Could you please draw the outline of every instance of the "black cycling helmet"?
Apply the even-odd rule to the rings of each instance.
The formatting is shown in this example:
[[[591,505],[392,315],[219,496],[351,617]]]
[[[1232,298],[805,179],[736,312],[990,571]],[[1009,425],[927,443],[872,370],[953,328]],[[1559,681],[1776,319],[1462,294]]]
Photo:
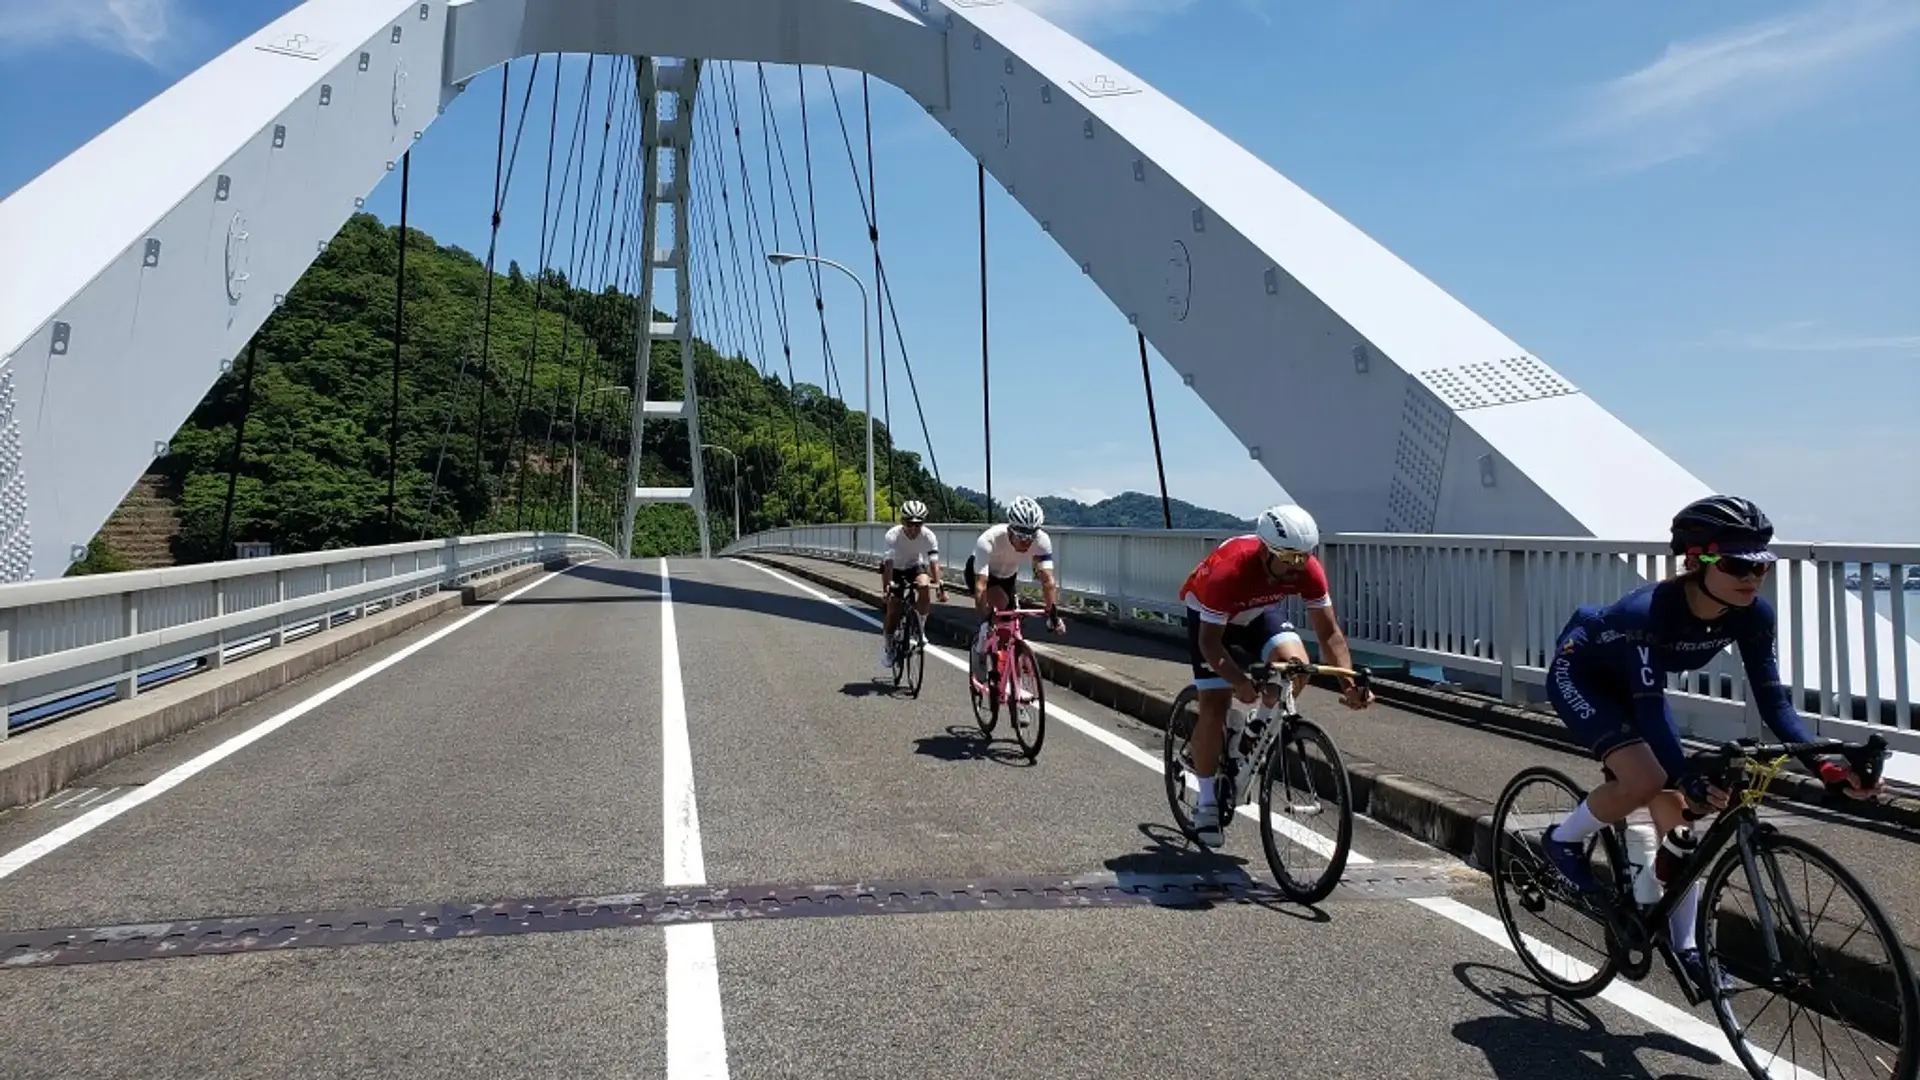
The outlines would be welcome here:
[[[1774,557],[1767,547],[1773,536],[1773,525],[1763,511],[1750,500],[1734,495],[1714,494],[1690,503],[1675,515],[1671,523],[1671,550],[1675,555],[1698,554],[1720,554],[1753,559],[1757,561],[1771,561]]]

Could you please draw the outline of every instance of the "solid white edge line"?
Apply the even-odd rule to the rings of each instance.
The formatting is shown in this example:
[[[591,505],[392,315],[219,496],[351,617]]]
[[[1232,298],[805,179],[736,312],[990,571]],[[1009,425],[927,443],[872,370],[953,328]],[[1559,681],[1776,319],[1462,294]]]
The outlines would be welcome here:
[[[1738,1065],[1738,1059],[1722,1030],[1634,986],[1616,981],[1599,995],[1642,1020],[1718,1057],[1722,1061]],[[1449,897],[1413,898],[1413,903],[1470,930],[1512,952],[1504,927],[1497,919]],[[1159,772],[1164,772],[1161,760],[1127,741],[1049,703],[1048,712],[1127,757]],[[840,608],[877,629],[884,623],[852,606],[852,601],[827,595],[809,585],[757,562],[733,558],[824,602]],[[1783,1061],[1794,1080],[1823,1080],[1818,1074]],[[964,672],[968,664],[931,645],[927,651]],[[1373,862],[1354,849],[1349,855],[1349,864],[1362,865]],[[1755,1047],[1757,1060],[1768,1063],[1780,1060]],[[1542,956],[1552,952],[1551,947],[1529,939],[1530,947],[1539,943]],[[1257,807],[1242,806],[1240,812],[1257,818]],[[1568,964],[1579,963],[1567,956]]]
[[[125,796],[88,811],[47,834],[0,857],[0,880],[119,816],[163,794],[215,764],[459,630],[488,615],[513,600],[567,571],[552,571],[529,584],[345,678],[168,771]]]
[[[713,924],[704,921],[664,927],[666,960],[666,1076],[671,1080],[726,1080],[729,1074]],[[661,584],[661,718],[664,885],[704,885],[705,876],[684,692],[668,562],[663,558],[658,561]]]
[[[1164,767],[1162,759],[1110,731],[1050,702],[1047,706],[1047,714],[1131,760],[1164,776]],[[883,628],[883,622],[851,606],[851,601],[833,597],[761,564],[745,560],[733,559],[745,565],[752,566],[817,599],[841,608],[851,615],[876,628]],[[1325,857],[1331,857],[1332,842],[1289,820],[1282,819],[1275,822],[1277,829]],[[968,660],[952,655],[940,646],[927,645],[926,652],[964,673],[969,671]],[[1237,813],[1251,821],[1259,822],[1259,809],[1256,802],[1237,806]],[[1350,847],[1348,860],[1350,865],[1370,865],[1375,861]],[[1189,775],[1186,785],[1189,790],[1198,790],[1197,780]]]

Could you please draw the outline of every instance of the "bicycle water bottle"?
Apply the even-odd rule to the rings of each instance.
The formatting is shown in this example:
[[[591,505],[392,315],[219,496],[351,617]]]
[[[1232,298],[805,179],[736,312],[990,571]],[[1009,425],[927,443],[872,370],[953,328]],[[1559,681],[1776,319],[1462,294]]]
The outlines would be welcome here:
[[[1656,852],[1659,844],[1658,834],[1651,825],[1633,824],[1627,828],[1626,845],[1629,862],[1633,869],[1632,882],[1634,899],[1642,906],[1651,905],[1659,900],[1663,890],[1659,880],[1655,875]]]
[[[1671,830],[1662,841],[1654,862],[1654,871],[1663,889],[1667,883],[1675,879],[1696,850],[1698,841],[1690,825],[1683,824]]]
[[[1247,721],[1242,735],[1238,743],[1237,755],[1242,758],[1251,757],[1270,718],[1271,711],[1263,704],[1256,704],[1252,709],[1251,715]]]

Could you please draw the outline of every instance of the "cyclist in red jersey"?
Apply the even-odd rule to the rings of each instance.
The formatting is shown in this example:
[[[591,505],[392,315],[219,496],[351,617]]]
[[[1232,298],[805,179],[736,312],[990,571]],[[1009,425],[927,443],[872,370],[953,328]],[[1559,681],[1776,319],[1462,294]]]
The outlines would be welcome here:
[[[1201,843],[1211,847],[1222,842],[1215,786],[1227,709],[1232,698],[1251,706],[1259,692],[1242,668],[1255,663],[1309,658],[1300,636],[1280,616],[1280,606],[1289,595],[1302,597],[1326,663],[1351,669],[1351,655],[1332,608],[1325,572],[1312,552],[1319,542],[1318,528],[1310,514],[1298,506],[1283,503],[1260,513],[1255,533],[1224,541],[1191,572],[1181,588],[1199,715],[1189,749],[1201,792],[1191,823]],[[1375,699],[1348,677],[1342,677],[1344,704],[1362,710]],[[1267,689],[1265,705],[1277,705],[1278,689]]]

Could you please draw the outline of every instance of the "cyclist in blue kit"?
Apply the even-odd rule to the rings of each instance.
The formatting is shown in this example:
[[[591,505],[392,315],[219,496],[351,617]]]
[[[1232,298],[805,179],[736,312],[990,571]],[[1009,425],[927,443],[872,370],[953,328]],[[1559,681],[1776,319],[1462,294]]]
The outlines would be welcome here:
[[[1776,611],[1758,590],[1777,557],[1768,549],[1774,526],[1749,499],[1714,494],[1687,505],[1671,521],[1671,551],[1686,558],[1680,575],[1636,588],[1611,605],[1578,607],[1561,633],[1548,676],[1548,699],[1565,726],[1605,764],[1608,779],[1543,837],[1548,858],[1568,883],[1585,892],[1599,888],[1588,867],[1588,845],[1603,827],[1625,820],[1636,808],[1647,807],[1662,838],[1685,823],[1682,792],[1694,802],[1725,808],[1728,794],[1686,768],[1680,736],[1664,695],[1664,675],[1701,669],[1731,642],[1738,645],[1753,701],[1766,725],[1785,743],[1812,741],[1778,672]],[[1671,916],[1672,945],[1690,977],[1704,988],[1704,972],[1695,936],[1699,881]],[[1830,786],[1860,798],[1873,794],[1842,761],[1812,756],[1802,760]]]

